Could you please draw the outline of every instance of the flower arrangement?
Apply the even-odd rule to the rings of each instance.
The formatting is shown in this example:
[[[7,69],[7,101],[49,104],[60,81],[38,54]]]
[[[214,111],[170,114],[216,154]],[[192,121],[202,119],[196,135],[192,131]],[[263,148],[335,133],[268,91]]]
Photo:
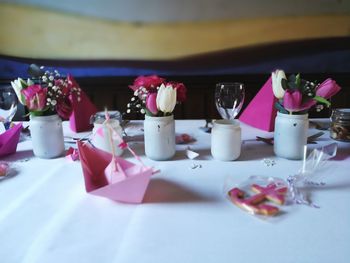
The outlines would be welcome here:
[[[72,111],[71,96],[77,96],[77,100],[80,101],[80,89],[71,75],[64,77],[56,70],[52,71],[46,70],[45,72],[43,66],[39,67],[33,64],[29,68],[28,72],[31,78],[26,81],[20,78],[18,78],[10,83],[15,91],[20,103],[27,107],[30,115],[39,116],[45,116],[52,115],[57,113],[62,119],[68,119]]]
[[[320,84],[302,79],[300,74],[295,75],[291,75],[287,78],[283,70],[277,70],[272,73],[272,86],[274,95],[279,101],[275,103],[276,108],[282,113],[291,114],[303,114],[307,113],[309,109],[318,103],[322,104],[316,106],[316,110],[319,111],[323,109],[323,104],[329,107],[331,103],[327,100],[341,90],[340,86],[333,80],[329,78]]]
[[[140,76],[135,79],[133,85],[128,86],[134,91],[134,94],[130,101],[127,105],[127,113],[130,113],[132,110],[150,116],[167,116],[171,115],[177,103],[185,102],[186,98],[186,94],[187,90],[183,83],[173,82],[168,82],[163,78],[156,75],[152,75],[150,76]]]

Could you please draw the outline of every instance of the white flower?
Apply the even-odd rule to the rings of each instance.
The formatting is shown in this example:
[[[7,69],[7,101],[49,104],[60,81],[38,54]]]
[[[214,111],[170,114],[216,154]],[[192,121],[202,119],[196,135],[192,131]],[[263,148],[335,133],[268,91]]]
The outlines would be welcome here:
[[[157,94],[156,101],[157,109],[165,113],[170,113],[174,110],[176,103],[176,90],[171,86],[167,86],[166,88],[164,84],[162,84],[159,89]]]
[[[283,98],[285,91],[282,86],[282,79],[286,79],[286,76],[284,71],[282,70],[274,70],[276,71],[272,72],[272,86],[273,92],[275,97],[279,99]]]
[[[21,90],[29,86],[27,84],[23,79],[19,78],[11,82],[11,86],[12,86],[21,104],[25,105],[25,99],[23,95],[21,94]]]

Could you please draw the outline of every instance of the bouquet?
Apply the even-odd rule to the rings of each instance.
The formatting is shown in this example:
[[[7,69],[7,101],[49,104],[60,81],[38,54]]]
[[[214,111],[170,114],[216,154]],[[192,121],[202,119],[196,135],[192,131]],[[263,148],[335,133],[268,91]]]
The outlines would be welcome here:
[[[29,114],[35,116],[45,116],[52,115],[57,113],[62,119],[68,119],[72,111],[72,96],[77,96],[77,100],[80,101],[80,95],[81,91],[79,87],[72,76],[70,74],[66,77],[61,76],[57,70],[52,71],[46,70],[45,72],[43,66],[39,67],[33,64],[29,68],[28,72],[31,78],[26,81],[20,78],[10,82],[17,95],[19,102],[28,108]]]
[[[186,94],[187,90],[183,83],[173,82],[168,82],[163,78],[161,78],[155,75],[149,76],[140,76],[136,78],[133,84],[129,86],[134,92],[134,94],[130,101],[127,105],[127,113],[131,113],[131,110],[145,114],[149,116],[167,116],[171,115],[177,103],[185,102],[186,98]]]
[[[327,100],[340,91],[339,85],[333,80],[329,78],[320,84],[302,79],[300,74],[295,75],[291,75],[287,78],[283,70],[277,70],[272,73],[272,85],[274,96],[279,100],[274,104],[279,112],[289,114],[303,114],[307,113],[309,109],[318,103],[322,103],[316,106],[316,110],[319,111],[323,109],[323,104],[329,107],[331,103]]]

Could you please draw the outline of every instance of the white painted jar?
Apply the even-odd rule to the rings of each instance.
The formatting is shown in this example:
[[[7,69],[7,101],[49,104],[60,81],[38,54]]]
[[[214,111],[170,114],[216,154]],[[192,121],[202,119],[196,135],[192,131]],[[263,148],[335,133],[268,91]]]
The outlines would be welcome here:
[[[62,125],[62,121],[58,115],[42,116],[34,116],[30,115],[29,126],[32,140],[33,148],[34,155],[40,158],[48,159],[53,158],[59,157],[63,155],[65,151],[63,131]]]
[[[214,158],[215,159],[223,161],[229,161],[236,160],[240,156],[241,150],[241,130],[239,122],[236,120],[217,120],[213,122],[213,126],[211,134],[211,153]]]
[[[175,155],[176,150],[175,139],[175,122],[173,116],[174,115],[162,117],[152,117],[146,115],[144,123],[144,135],[145,153],[148,158],[159,161],[163,160],[167,160],[171,158]]]
[[[308,125],[308,114],[296,115],[289,114],[285,114],[278,112],[276,118],[275,122],[274,139],[274,152],[278,157],[282,157],[288,159],[298,160],[303,159],[304,147],[307,143]]]

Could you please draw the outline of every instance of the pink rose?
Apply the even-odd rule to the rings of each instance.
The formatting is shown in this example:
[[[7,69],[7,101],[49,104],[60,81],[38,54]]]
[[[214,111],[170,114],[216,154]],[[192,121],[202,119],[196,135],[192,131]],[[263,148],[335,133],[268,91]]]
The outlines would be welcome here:
[[[169,82],[165,85],[167,86],[171,85],[176,91],[177,92],[176,96],[177,94],[176,100],[179,102],[184,102],[187,98],[187,90],[184,84],[183,83],[173,82]]]
[[[25,88],[27,89],[22,89],[21,92],[24,96],[25,97],[26,107],[27,105],[29,111],[39,111],[43,110],[46,106],[47,90],[47,88],[43,88],[39,85],[32,85]]]
[[[145,90],[155,89],[165,82],[165,79],[161,78],[156,75],[153,75],[149,76],[140,76],[135,79],[133,85],[128,86],[133,90],[135,91],[136,90],[140,87],[143,87],[147,89]]]
[[[302,102],[302,93],[298,90],[290,91],[292,90],[286,90],[286,91],[283,98],[283,105],[285,109],[291,112],[297,112],[306,110],[312,107],[312,106],[316,104],[316,103],[317,102],[312,99],[309,100],[303,103]]]
[[[151,93],[147,96],[146,103],[146,107],[152,114],[156,115],[158,112],[157,104],[156,103],[157,93]]]
[[[329,78],[324,81],[324,82],[320,84],[316,91],[316,95],[327,99],[331,97],[340,91],[341,88],[340,87],[335,81]]]

